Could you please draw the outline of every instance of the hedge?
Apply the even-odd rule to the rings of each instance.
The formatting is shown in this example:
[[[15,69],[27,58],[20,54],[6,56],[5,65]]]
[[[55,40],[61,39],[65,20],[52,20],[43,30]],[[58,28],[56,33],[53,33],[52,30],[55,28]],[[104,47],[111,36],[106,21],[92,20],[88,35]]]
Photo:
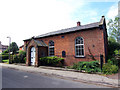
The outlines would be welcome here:
[[[0,58],[3,60],[9,59],[9,54],[7,55],[0,55]]]
[[[60,58],[56,56],[51,57],[47,56],[49,57],[41,57],[39,60],[40,65],[51,66],[62,66],[64,63],[64,58]]]

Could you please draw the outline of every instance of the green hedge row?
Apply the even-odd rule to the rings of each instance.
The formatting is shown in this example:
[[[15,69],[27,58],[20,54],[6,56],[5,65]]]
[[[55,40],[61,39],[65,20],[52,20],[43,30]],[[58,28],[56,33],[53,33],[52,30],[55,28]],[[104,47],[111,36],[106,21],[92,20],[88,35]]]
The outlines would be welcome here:
[[[39,63],[40,65],[51,66],[62,66],[64,63],[64,58],[60,58],[56,56],[51,57],[47,56],[49,57],[43,57],[39,59]]]
[[[9,54],[7,55],[0,55],[0,58],[3,60],[9,59]]]

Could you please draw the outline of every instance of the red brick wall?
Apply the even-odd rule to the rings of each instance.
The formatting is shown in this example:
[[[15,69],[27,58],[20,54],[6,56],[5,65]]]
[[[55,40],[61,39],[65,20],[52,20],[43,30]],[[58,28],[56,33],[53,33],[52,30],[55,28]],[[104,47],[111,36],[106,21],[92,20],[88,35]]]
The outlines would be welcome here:
[[[43,40],[48,46],[49,41],[52,40],[54,41],[55,55],[55,56],[59,56],[62,57],[62,51],[65,51],[66,53],[65,61],[65,65],[72,65],[74,63],[81,61],[90,61],[92,60],[91,57],[87,56],[90,55],[90,51],[91,52],[93,56],[100,56],[100,54],[104,54],[103,55],[105,58],[104,42],[103,30],[98,29],[100,28],[94,28],[96,29],[84,30],[75,32],[59,35],[47,37],[42,38],[38,39],[35,40]],[[75,39],[78,37],[82,37],[84,40],[84,51],[85,57],[81,58],[76,58],[75,55]],[[99,60],[101,58],[99,57],[95,57],[95,59]],[[61,38],[61,36],[64,36],[64,38]],[[25,44],[29,42],[25,41]]]

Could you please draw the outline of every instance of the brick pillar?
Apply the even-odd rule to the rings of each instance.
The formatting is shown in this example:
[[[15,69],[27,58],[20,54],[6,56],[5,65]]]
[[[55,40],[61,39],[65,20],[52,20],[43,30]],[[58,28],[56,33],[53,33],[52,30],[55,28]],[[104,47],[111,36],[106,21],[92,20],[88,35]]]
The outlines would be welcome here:
[[[36,51],[35,62],[35,67],[38,67],[39,66],[38,62],[39,58],[38,55],[38,51],[39,47],[35,47]]]
[[[27,48],[26,52],[27,50],[26,55],[26,65],[29,66],[30,66],[30,61],[31,63],[30,58],[30,47],[28,48]]]

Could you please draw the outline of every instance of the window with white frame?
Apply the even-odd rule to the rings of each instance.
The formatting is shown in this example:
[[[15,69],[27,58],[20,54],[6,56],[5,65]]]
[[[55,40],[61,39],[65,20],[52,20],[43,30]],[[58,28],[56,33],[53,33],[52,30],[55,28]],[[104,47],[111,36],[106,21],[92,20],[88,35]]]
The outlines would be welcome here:
[[[54,43],[55,42],[51,41],[49,43],[49,56],[54,56]]]
[[[84,57],[84,42],[82,37],[77,37],[75,40],[75,56],[78,57]]]

